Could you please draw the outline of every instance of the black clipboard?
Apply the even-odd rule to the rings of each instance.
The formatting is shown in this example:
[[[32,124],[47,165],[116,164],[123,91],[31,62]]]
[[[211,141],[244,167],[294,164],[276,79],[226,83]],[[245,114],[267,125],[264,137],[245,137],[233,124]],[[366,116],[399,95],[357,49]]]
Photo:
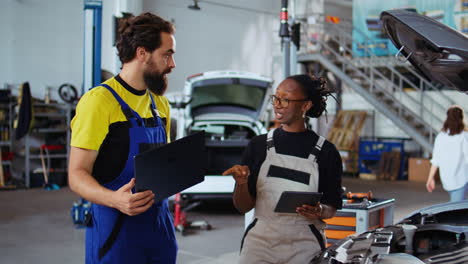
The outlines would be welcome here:
[[[310,205],[316,205],[320,200],[322,196],[322,192],[308,192],[288,191],[284,191],[281,196],[273,212],[282,213],[296,213],[296,208],[301,206],[305,204]]]
[[[152,190],[155,195],[155,202],[158,202],[203,181],[205,176],[207,160],[207,154],[205,150],[205,133],[202,131],[177,140],[168,144],[140,153],[134,157],[135,174],[136,184],[135,188],[137,192],[147,190]]]

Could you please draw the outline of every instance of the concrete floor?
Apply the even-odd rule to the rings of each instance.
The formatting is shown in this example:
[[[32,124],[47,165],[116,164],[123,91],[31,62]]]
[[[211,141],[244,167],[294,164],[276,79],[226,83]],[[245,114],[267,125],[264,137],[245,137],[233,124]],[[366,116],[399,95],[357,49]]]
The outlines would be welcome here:
[[[74,229],[69,213],[72,203],[79,198],[67,188],[63,188],[57,191],[46,191],[42,189],[33,189],[9,191],[0,191],[0,263],[8,264],[37,263],[70,263],[84,263],[84,229]],[[183,264],[192,264],[205,263],[209,264],[220,263],[227,264],[236,263],[238,250],[243,233],[244,217],[234,210],[230,201],[209,206],[205,206],[188,214],[191,220],[205,219],[213,226],[213,230],[208,231],[200,230],[194,230],[183,237],[178,233],[179,252],[178,263]],[[343,184],[350,192],[365,192],[372,190],[376,198],[396,198],[394,220],[397,221],[418,209],[427,206],[448,201],[448,195],[439,185],[435,193],[426,193],[424,183],[401,181],[390,182],[386,181],[368,181],[355,178],[343,178]]]

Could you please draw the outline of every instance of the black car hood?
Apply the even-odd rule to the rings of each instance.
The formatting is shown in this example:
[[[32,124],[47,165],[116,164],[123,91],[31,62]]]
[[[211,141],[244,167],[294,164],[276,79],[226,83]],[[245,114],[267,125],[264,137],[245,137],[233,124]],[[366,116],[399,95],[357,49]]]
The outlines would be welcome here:
[[[425,223],[430,223],[436,221],[437,223],[452,224],[456,223],[468,225],[468,200],[465,200],[457,202],[451,202],[433,205],[416,211],[412,213],[399,222],[398,223],[414,224]]]
[[[374,229],[358,234],[352,235],[340,240],[323,250],[321,254],[315,257],[311,263],[316,264],[345,263],[391,264],[398,263],[419,264],[430,263],[437,264],[460,263],[468,263],[468,241],[467,237],[468,231],[468,200],[463,201],[433,205],[416,211],[396,224]]]
[[[462,91],[468,91],[468,38],[461,33],[431,18],[406,10],[392,10],[381,12],[381,18],[385,31],[396,47],[397,49],[401,50],[401,54],[408,58],[409,62],[421,72],[428,79]]]

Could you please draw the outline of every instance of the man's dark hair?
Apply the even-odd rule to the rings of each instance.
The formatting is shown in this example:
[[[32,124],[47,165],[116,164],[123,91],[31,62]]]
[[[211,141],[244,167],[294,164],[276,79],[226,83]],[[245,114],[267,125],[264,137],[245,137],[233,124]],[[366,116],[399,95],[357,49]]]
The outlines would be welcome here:
[[[161,32],[173,34],[175,30],[173,24],[152,13],[147,12],[136,16],[130,16],[120,20],[119,24],[118,35],[116,46],[118,51],[118,55],[122,63],[126,63],[132,60],[136,55],[136,50],[138,47],[142,47],[146,49],[146,51],[151,52],[160,47],[161,43]]]
[[[463,109],[461,107],[457,106],[451,106],[447,111],[447,117],[443,125],[442,131],[449,133],[449,135],[454,135],[459,134],[465,130],[464,117]]]

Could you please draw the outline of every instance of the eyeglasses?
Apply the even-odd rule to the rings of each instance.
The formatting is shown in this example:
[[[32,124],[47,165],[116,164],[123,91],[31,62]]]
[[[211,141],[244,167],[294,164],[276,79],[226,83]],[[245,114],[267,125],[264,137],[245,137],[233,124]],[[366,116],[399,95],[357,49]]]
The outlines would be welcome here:
[[[281,106],[282,107],[288,107],[290,102],[300,102],[311,101],[308,99],[291,99],[281,98],[274,95],[270,95],[270,98],[272,105],[277,105],[277,104]]]

